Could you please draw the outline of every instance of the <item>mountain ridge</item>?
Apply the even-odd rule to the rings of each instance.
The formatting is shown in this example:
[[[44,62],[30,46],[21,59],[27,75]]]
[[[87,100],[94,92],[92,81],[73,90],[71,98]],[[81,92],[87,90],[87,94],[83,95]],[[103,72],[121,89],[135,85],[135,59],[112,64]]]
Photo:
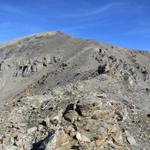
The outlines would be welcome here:
[[[150,121],[149,117],[150,111],[150,53],[142,51],[134,51],[107,44],[101,43],[91,40],[84,40],[67,35],[61,32],[50,32],[32,35],[0,47],[0,119],[0,149],[19,150],[21,149],[26,150],[36,149],[45,150],[54,150],[58,149],[63,150],[77,149],[78,150],[85,149],[89,150],[110,149],[131,149],[135,150],[144,148],[148,150],[149,146],[149,135],[150,131],[149,126]]]

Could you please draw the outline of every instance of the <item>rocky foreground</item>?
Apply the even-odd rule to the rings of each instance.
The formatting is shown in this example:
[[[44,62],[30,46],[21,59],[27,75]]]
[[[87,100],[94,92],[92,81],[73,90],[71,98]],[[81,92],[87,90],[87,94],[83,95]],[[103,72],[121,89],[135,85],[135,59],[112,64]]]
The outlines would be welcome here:
[[[0,105],[0,149],[5,150],[86,150],[149,150],[150,144],[150,54],[142,51],[134,51],[100,43],[94,41],[77,39],[63,34],[59,32],[52,32],[31,36],[0,46],[0,56],[1,60],[0,67]]]

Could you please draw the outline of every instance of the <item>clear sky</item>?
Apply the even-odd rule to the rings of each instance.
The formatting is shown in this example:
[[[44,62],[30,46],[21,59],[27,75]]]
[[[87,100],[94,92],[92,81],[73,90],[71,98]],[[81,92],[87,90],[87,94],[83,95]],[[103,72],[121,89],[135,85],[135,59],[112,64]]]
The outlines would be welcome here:
[[[0,43],[6,42],[16,38],[31,34],[40,32],[55,31],[61,31],[78,37],[85,38],[96,39],[96,40],[124,47],[136,49],[150,50],[150,0],[0,0]]]

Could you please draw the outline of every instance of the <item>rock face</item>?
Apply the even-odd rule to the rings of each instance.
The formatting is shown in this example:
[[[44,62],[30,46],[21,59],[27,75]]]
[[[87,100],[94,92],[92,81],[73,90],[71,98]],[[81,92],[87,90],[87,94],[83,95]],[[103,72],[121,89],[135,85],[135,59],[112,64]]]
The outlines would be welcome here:
[[[94,41],[77,39],[63,34],[59,32],[53,32],[51,33],[45,33],[24,38],[7,44],[0,47],[0,121],[0,149],[5,150],[69,150],[73,149],[80,150],[127,150],[131,149],[136,150],[149,150],[150,144],[150,63],[150,53],[139,51],[133,51],[109,45],[101,44]]]

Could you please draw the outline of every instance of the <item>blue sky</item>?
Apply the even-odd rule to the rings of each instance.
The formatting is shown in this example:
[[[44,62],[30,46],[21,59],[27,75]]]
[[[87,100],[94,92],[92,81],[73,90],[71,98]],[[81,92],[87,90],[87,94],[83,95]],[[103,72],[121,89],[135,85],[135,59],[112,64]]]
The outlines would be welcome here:
[[[60,31],[79,37],[89,39],[96,39],[96,40],[128,48],[137,49],[150,50],[150,0],[23,0],[0,0],[0,43],[2,43],[24,36],[35,33],[51,31]]]

